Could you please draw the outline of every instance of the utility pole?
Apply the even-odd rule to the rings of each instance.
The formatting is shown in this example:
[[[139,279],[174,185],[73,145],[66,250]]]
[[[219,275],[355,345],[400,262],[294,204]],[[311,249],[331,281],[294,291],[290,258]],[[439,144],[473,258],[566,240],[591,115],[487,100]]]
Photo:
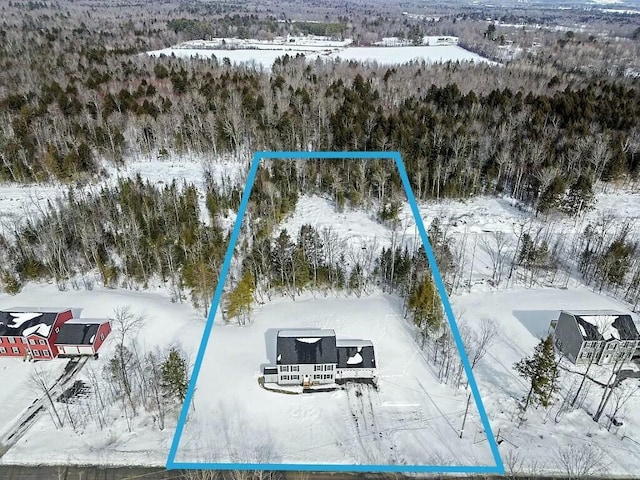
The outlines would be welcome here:
[[[471,393],[469,393],[467,399],[465,411],[461,428],[459,436],[459,438],[462,438],[468,413],[471,397]]]

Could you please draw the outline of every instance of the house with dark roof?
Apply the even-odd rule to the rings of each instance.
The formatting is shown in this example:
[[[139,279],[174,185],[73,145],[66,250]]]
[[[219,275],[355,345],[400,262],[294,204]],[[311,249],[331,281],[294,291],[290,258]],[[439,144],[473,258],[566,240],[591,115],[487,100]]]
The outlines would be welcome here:
[[[73,318],[64,323],[61,328],[55,344],[59,352],[59,356],[97,355],[100,348],[111,331],[111,325],[108,319]]]
[[[15,357],[32,358],[38,360],[45,360],[57,357],[58,350],[55,344],[63,324],[74,316],[74,310],[70,308],[50,309],[27,307],[15,307],[0,312],[0,357]]]
[[[271,382],[283,385],[301,385],[305,387],[320,385],[333,384],[337,381],[359,378],[373,378],[375,374],[375,357],[372,343],[367,340],[337,340],[333,329],[283,329],[278,331],[276,342],[276,366],[265,367],[263,371],[265,382]]]
[[[603,365],[622,361],[626,362],[631,360],[640,344],[640,334],[631,314],[613,310],[562,310],[554,328],[554,341],[557,349],[575,364],[588,364],[595,363]]]
[[[336,339],[336,345],[337,353],[336,380],[343,380],[367,378],[370,379],[375,376],[376,366],[375,356],[373,344],[370,340],[350,339]]]

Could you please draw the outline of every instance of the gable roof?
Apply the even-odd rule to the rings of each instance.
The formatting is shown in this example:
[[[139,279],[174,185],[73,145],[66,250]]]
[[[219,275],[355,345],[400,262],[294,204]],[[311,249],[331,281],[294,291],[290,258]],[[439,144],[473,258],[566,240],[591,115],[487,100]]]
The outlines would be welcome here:
[[[96,339],[96,335],[101,325],[108,322],[108,320],[92,319],[73,319],[64,323],[61,327],[57,339],[55,343],[62,345],[93,345]]]
[[[51,329],[59,313],[63,312],[70,309],[54,309],[32,308],[19,307],[9,309],[4,311],[0,311],[0,336],[21,336],[36,335],[47,339],[50,335]]]
[[[303,364],[324,364],[337,363],[336,339],[334,330],[324,329],[287,329],[278,331],[276,350],[276,363],[280,365]]]
[[[640,334],[631,315],[619,311],[611,310],[577,310],[573,311],[563,311],[573,316],[577,323],[581,334],[584,340],[588,341],[611,340],[640,340]]]
[[[368,340],[350,340],[338,340],[337,345],[337,368],[347,369],[350,368],[376,368],[374,349],[372,342]]]

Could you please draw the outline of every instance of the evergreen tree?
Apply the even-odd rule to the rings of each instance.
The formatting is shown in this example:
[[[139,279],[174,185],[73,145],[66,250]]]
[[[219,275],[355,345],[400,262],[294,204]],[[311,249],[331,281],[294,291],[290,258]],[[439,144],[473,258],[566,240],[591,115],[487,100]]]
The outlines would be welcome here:
[[[188,387],[189,380],[188,377],[188,367],[186,359],[177,348],[172,347],[161,367],[161,371],[162,385],[165,395],[178,399],[180,401],[184,401]]]
[[[571,186],[567,195],[562,204],[562,210],[569,215],[574,216],[588,211],[594,208],[595,198],[592,187],[592,183],[587,175],[581,174]]]
[[[530,382],[530,388],[523,405],[522,410],[524,414],[530,404],[536,403],[546,407],[551,406],[553,394],[558,390],[558,367],[559,363],[556,357],[552,334],[545,339],[541,340],[535,348],[533,355],[525,358],[513,366],[518,374]]]
[[[441,328],[443,322],[444,314],[441,304],[440,298],[434,284],[429,275],[425,275],[423,279],[417,285],[410,294],[408,300],[408,306],[409,310],[412,314],[414,322],[422,331],[426,338],[430,332],[435,332]]]
[[[556,176],[548,187],[544,191],[540,197],[537,209],[537,213],[546,213],[559,207],[565,195],[565,184],[564,179],[560,176]]]
[[[255,283],[253,275],[250,271],[246,271],[242,276],[235,289],[228,293],[226,301],[227,315],[229,318],[233,318],[237,317],[240,324],[244,324],[251,310],[251,305],[253,301],[255,289]]]

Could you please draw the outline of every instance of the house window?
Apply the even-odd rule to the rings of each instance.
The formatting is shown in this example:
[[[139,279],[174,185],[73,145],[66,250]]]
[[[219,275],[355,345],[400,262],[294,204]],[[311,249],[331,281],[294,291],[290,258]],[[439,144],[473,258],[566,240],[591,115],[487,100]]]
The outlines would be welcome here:
[[[0,344],[3,343],[3,340],[1,336],[0,339]]]
[[[104,337],[104,333],[101,333],[100,336],[100,340],[103,341],[104,341],[105,335]]]
[[[10,344],[15,344],[16,342],[14,337],[9,337],[8,340]]]
[[[313,377],[315,381],[316,380],[321,379],[322,376],[320,375],[315,374]]]
[[[331,379],[332,377],[332,375],[330,374],[325,374],[324,377],[324,379]]]
[[[288,372],[289,370],[289,366],[281,366],[281,372]]]
[[[333,369],[333,365],[325,365],[325,371],[332,371]]]
[[[323,371],[323,365],[315,365],[314,370],[315,371]]]
[[[47,350],[45,350],[41,353],[43,353],[43,356],[48,357],[50,356],[50,352]]]
[[[56,332],[54,333],[59,333],[60,329],[59,327],[56,327],[54,331]]]
[[[290,376],[289,378],[289,375],[282,375],[281,378],[281,380],[289,380]]]
[[[42,339],[40,341],[39,339],[39,344],[42,345],[46,345],[46,341]]]
[[[5,354],[6,352],[6,348],[4,347],[0,347],[0,354]]]
[[[291,380],[299,380],[299,375],[291,375]]]
[[[35,343],[36,343],[34,339],[29,339],[28,342],[30,345],[35,345]]]
[[[15,354],[19,354],[20,352],[19,348],[17,347],[12,347],[12,352]]]
[[[40,354],[39,350],[35,349],[31,351],[33,356],[40,356]]]
[[[297,372],[299,371],[299,366],[295,365],[297,366],[291,366],[291,371],[294,372],[294,371]]]

